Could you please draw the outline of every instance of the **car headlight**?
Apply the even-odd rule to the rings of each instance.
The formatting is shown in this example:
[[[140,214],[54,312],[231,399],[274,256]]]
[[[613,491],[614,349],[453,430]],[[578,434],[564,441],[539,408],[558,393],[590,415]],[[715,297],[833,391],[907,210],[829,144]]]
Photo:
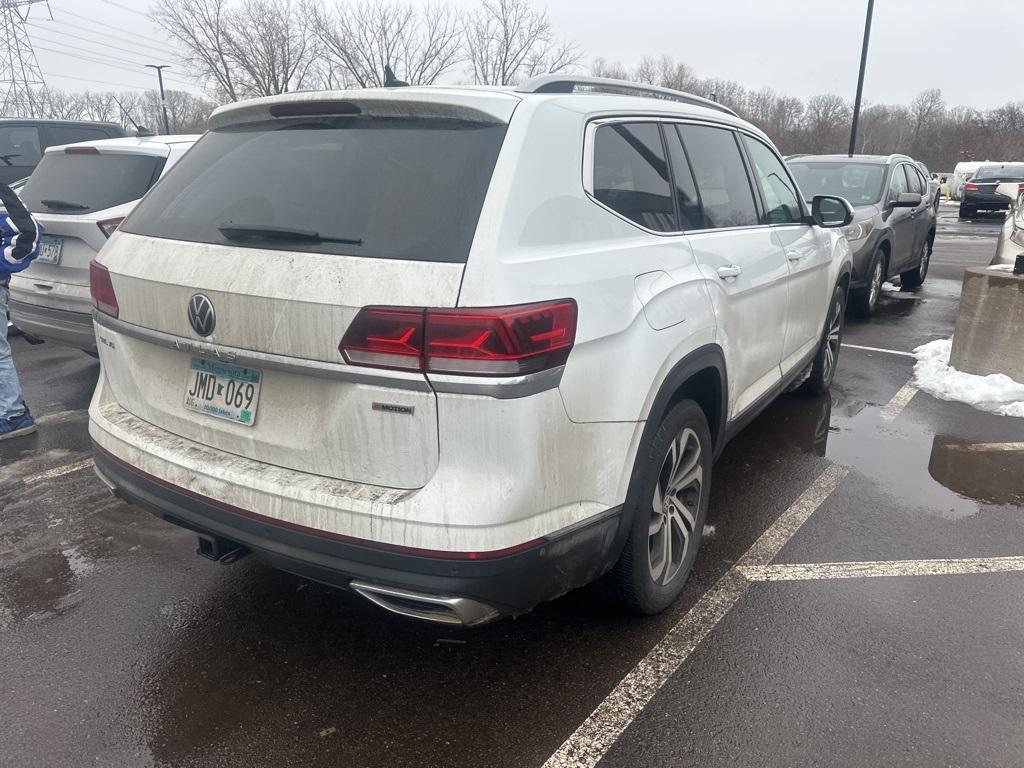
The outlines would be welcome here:
[[[840,230],[845,237],[850,241],[856,241],[867,237],[873,229],[873,222],[869,220],[861,222],[856,222],[844,227]]]

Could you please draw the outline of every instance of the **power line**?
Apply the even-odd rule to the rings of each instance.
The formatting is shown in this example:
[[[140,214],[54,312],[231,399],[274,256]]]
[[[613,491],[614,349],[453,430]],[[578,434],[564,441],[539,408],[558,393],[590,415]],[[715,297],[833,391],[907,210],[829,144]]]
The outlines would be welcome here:
[[[132,85],[124,83],[93,79],[67,75],[62,75],[50,73],[45,73],[45,77],[64,79],[69,79],[86,82],[130,88],[138,90],[150,91],[155,89],[136,85]]]
[[[49,28],[43,23],[31,21],[28,23],[35,29],[42,31],[48,31],[74,38],[97,45],[113,48],[121,51],[124,47],[124,43],[117,45],[112,45],[108,43],[68,32],[63,30]],[[136,43],[114,35],[107,35],[110,39],[121,40],[132,45],[137,48],[150,48],[149,52],[136,50],[130,52],[151,57],[155,55],[168,56],[177,54],[169,54],[168,52],[162,51],[143,43]],[[80,32],[84,31],[96,34],[90,30],[77,30]]]
[[[99,22],[87,16],[73,12],[63,8],[59,8],[59,14],[64,14],[106,29],[112,29],[156,43],[161,47],[172,48],[167,43],[149,35],[144,34],[105,22]],[[54,19],[54,21],[59,21],[59,19]]]
[[[117,7],[125,11],[144,17],[148,19],[149,15],[132,8],[119,3],[112,0],[104,0],[102,1],[112,6]]]
[[[54,54],[66,56],[81,61],[87,61],[111,68],[135,74],[144,74],[133,68],[114,63],[110,63],[102,60],[74,53],[70,53],[42,46],[35,46],[39,50],[46,51]],[[195,86],[185,83],[191,87]],[[139,65],[140,69],[144,65]]]
[[[62,41],[40,36],[36,32],[35,39],[48,43],[59,45],[64,49],[73,50],[121,64],[128,64],[133,71],[147,66],[148,62],[127,59],[65,43]],[[183,79],[168,75],[168,79],[180,85],[189,86],[195,85]],[[54,53],[66,55],[66,51],[39,46],[39,49]],[[99,61],[78,55],[75,57],[106,65],[106,61]],[[119,66],[116,68],[125,68]]]

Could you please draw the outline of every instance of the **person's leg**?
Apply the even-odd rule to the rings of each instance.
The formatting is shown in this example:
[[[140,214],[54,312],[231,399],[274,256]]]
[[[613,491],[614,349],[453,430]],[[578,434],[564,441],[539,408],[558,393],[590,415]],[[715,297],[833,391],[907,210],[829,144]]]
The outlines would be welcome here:
[[[7,336],[7,315],[9,299],[9,289],[5,286],[0,286],[0,322],[3,326],[0,330],[0,437],[5,430],[3,422],[15,424],[24,420],[27,415],[27,408],[23,400],[20,384],[15,368],[10,346]]]

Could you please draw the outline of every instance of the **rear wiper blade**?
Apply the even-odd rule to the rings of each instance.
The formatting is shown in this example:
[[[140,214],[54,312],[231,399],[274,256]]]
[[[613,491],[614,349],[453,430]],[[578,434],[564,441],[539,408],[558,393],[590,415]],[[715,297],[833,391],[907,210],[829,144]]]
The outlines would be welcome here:
[[[218,226],[218,230],[227,238],[233,240],[254,238],[259,239],[282,240],[306,242],[329,242],[353,245],[362,245],[363,241],[361,238],[343,238],[324,236],[315,231],[284,227],[254,224],[250,225],[238,225],[227,222]]]
[[[81,210],[85,210],[89,208],[89,206],[79,203],[55,199],[41,199],[40,202],[47,207],[53,209]]]

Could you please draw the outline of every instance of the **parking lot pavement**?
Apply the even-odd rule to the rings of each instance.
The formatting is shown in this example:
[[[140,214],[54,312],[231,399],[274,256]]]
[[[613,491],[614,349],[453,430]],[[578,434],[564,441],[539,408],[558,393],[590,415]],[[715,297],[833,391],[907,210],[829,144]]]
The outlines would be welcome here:
[[[610,604],[597,584],[527,614],[473,631],[448,630],[392,617],[353,597],[269,569],[250,558],[227,568],[197,558],[192,536],[111,499],[89,469],[85,409],[98,369],[96,362],[72,350],[15,340],[15,353],[30,402],[42,417],[40,435],[0,447],[0,700],[0,765],[267,765],[451,766],[608,765],[1014,765],[1024,753],[1024,669],[1020,591],[1024,583],[1024,423],[934,399],[910,387],[913,347],[951,334],[962,268],[990,259],[998,222],[957,222],[955,209],[943,205],[931,276],[920,291],[885,293],[875,321],[851,321],[831,398],[782,397],[730,445],[716,466],[709,524],[713,526],[681,602],[661,617],[634,618]]]

